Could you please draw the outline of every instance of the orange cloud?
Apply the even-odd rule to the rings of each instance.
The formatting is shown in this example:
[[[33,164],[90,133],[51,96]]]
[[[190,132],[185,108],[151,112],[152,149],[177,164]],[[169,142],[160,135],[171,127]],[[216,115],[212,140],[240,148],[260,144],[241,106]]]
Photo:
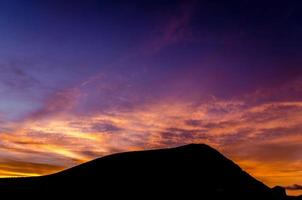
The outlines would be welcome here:
[[[125,112],[117,111],[98,113],[79,117],[67,112],[62,112],[58,115],[52,115],[46,118],[34,118],[15,125],[10,125],[9,131],[0,134],[0,155],[3,159],[0,170],[0,176],[20,176],[48,174],[92,159],[101,156],[117,152],[140,149],[145,149],[176,146],[187,143],[207,143],[217,148],[240,164],[244,169],[271,186],[301,184],[302,176],[302,134],[302,102],[275,102],[259,104],[252,106],[243,101],[224,101],[215,99],[215,100],[194,105],[186,102],[163,102],[146,106],[141,106]],[[296,191],[288,191],[292,194]],[[27,164],[28,159],[31,163]]]
[[[38,176],[42,174],[47,174],[62,170],[65,168],[61,166],[59,166],[37,163],[26,162],[7,160],[1,160],[0,163],[0,177],[7,177],[26,176]]]

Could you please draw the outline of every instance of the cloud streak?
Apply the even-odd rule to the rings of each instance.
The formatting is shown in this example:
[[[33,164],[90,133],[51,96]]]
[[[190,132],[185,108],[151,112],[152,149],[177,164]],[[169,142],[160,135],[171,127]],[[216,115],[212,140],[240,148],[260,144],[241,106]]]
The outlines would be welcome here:
[[[0,155],[2,166],[0,176],[24,176],[49,174],[88,161],[95,158],[117,152],[177,146],[189,143],[207,143],[217,148],[238,163],[249,172],[269,185],[291,185],[295,183],[301,184],[302,147],[302,101],[296,98],[287,100],[282,97],[268,100],[269,94],[261,91],[231,99],[224,99],[216,97],[211,97],[201,100],[192,100],[188,101],[163,98],[156,101],[146,101],[132,106],[127,109],[120,109],[118,104],[114,107],[106,107],[95,104],[95,109],[90,109],[84,114],[78,111],[84,105],[88,98],[95,97],[91,90],[87,90],[88,84],[56,92],[46,100],[41,108],[27,116],[23,121],[7,123],[3,118],[0,128]],[[294,80],[295,87],[288,85],[279,89],[281,97],[285,91],[292,94],[301,89]],[[93,88],[100,88],[100,93],[108,88],[98,87],[98,81],[93,80]],[[278,97],[278,88],[273,92],[274,97]],[[258,99],[256,102],[250,99]]]
[[[300,27],[294,25],[296,21],[287,21],[281,26],[279,17],[289,12],[284,5],[273,7],[261,4],[262,9],[252,3],[215,3],[203,1],[170,1],[160,2],[135,1],[124,4],[109,2],[101,6],[80,3],[72,6],[78,12],[66,13],[61,4],[47,5],[25,4],[28,9],[25,13],[20,3],[20,13],[14,9],[8,9],[9,13],[19,13],[12,26],[15,34],[5,33],[10,27],[3,28],[0,38],[8,48],[1,52],[0,73],[0,176],[25,176],[49,174],[90,160],[101,156],[123,151],[170,147],[190,143],[206,143],[218,149],[241,165],[246,170],[269,185],[301,185],[302,147],[302,72],[301,63]]]
[[[61,164],[62,168],[48,167],[36,174],[46,174],[87,161],[94,158],[116,152],[140,149],[158,148],[175,146],[190,143],[207,143],[221,150],[240,164],[257,177],[272,185],[283,183],[287,183],[289,175],[301,178],[299,165],[302,161],[301,153],[302,139],[301,133],[302,113],[302,102],[275,102],[251,105],[241,100],[216,100],[197,104],[193,104],[185,102],[161,102],[144,106],[139,106],[130,111],[115,111],[99,113],[78,117],[70,113],[68,109],[46,117],[36,118],[26,121],[22,124],[17,126],[9,132],[1,132],[0,137],[1,141],[0,150],[1,157],[21,161],[29,160],[54,166]],[[18,168],[20,175],[29,175],[28,169]],[[8,172],[10,162],[6,162]],[[291,172],[284,172],[285,169],[291,169]],[[258,169],[259,162],[263,167]],[[9,173],[5,172],[2,176]]]
[[[291,190],[302,190],[302,185],[295,184],[291,186],[287,186],[286,189]]]

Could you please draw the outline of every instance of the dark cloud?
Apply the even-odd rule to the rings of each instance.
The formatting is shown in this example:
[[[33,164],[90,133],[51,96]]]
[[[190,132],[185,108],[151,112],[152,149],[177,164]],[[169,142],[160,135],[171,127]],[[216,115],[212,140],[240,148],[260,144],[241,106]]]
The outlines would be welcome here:
[[[300,125],[295,125],[288,127],[283,127],[281,126],[273,128],[264,128],[260,130],[258,130],[258,137],[254,140],[261,141],[269,141],[273,139],[285,137],[295,136],[299,136],[301,134],[302,130],[302,125],[298,124]],[[253,131],[254,130],[251,130],[251,134]]]
[[[188,143],[199,140],[207,139],[209,137],[200,129],[194,129],[190,130],[178,128],[172,128],[174,127],[166,129],[166,130],[159,133],[160,141],[160,143],[164,146],[173,146],[180,145]]]
[[[295,185],[284,187],[288,190],[302,190],[302,185],[294,184]]]
[[[99,132],[114,133],[122,130],[121,128],[109,122],[98,122],[100,123],[95,123],[91,125],[90,130],[95,132]]]
[[[197,127],[202,125],[202,124],[201,120],[195,120],[191,119],[189,120],[185,120],[185,124],[190,126]]]
[[[99,157],[102,155],[100,153],[93,151],[86,150],[79,152],[83,155],[88,157],[92,159],[95,158]]]
[[[77,102],[79,96],[79,92],[76,88],[72,88],[70,89],[69,89],[57,91],[43,102],[43,106],[39,109],[32,113],[27,117],[30,119],[38,119],[52,116],[60,113],[65,111],[70,111],[72,112]]]
[[[41,82],[25,70],[19,67],[15,66],[15,64],[10,64],[6,65],[1,65],[0,68],[2,68],[2,72],[0,75],[2,84],[4,84],[6,88],[6,92],[10,92],[15,90],[19,92],[22,92],[22,90],[26,90],[34,88],[39,88],[41,83]],[[23,67],[26,68],[27,66]]]

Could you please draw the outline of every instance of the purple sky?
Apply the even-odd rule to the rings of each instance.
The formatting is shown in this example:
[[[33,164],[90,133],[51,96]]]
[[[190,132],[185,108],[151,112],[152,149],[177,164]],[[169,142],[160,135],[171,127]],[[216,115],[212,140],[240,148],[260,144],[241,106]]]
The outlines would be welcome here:
[[[0,4],[0,149],[0,175],[38,175],[52,172],[103,155],[118,151],[173,146],[193,142],[206,142],[218,148],[270,185],[279,184],[287,185],[302,184],[293,177],[301,177],[302,163],[301,151],[302,139],[302,66],[302,4],[298,1],[221,1],[217,0],[201,1],[130,1],[31,0],[2,0]],[[293,169],[292,174],[277,170],[277,166]],[[282,174],[283,178],[270,178],[265,175],[268,170],[273,177]],[[33,166],[23,171],[22,166],[29,162]],[[264,163],[265,168],[256,169],[259,163]],[[284,162],[277,164],[279,156]],[[34,150],[38,145],[42,150]],[[295,163],[289,166],[285,163]]]

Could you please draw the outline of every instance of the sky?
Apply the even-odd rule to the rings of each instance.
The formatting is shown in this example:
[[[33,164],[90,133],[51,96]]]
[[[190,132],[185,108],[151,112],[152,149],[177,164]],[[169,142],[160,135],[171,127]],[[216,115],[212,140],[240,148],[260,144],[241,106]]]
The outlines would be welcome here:
[[[113,0],[107,1],[85,0],[0,0],[0,177],[25,176],[35,176],[53,173],[108,154],[127,151],[171,147],[192,143],[205,143],[211,145],[236,162],[248,172],[269,186],[281,185],[287,187],[288,194],[302,194],[302,12],[301,1],[209,0],[192,1],[188,0],[146,0]]]

